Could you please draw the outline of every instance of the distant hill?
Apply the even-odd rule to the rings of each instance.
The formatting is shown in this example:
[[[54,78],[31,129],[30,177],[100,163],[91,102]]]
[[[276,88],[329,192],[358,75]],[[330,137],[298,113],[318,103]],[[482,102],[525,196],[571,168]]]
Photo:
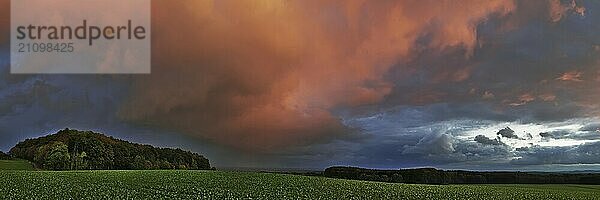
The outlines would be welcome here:
[[[0,153],[0,160],[7,160],[11,159],[11,157],[3,152],[1,150]]]
[[[434,184],[600,184],[600,174],[596,173],[565,173],[543,172],[488,172],[466,171],[447,171],[430,168],[411,169],[389,170],[382,170],[348,167],[330,167],[325,170],[323,174],[325,177],[359,180],[401,183]]]
[[[180,149],[158,148],[147,145],[136,144],[106,136],[102,134],[89,131],[83,131],[64,129],[55,134],[50,135],[34,139],[28,139],[19,143],[10,150],[9,154],[14,157],[27,160],[33,163],[36,168],[51,170],[140,170],[163,169],[188,169],[192,170],[205,169],[210,169],[209,160],[201,155]]]

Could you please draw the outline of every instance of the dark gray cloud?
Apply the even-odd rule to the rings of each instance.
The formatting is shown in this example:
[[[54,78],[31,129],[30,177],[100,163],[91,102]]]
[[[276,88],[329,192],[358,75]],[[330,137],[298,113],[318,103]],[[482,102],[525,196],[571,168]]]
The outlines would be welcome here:
[[[521,158],[514,159],[509,163],[519,165],[532,165],[555,164],[600,164],[600,142],[595,142],[593,143],[588,143],[574,146],[558,147],[545,147],[537,146],[521,148],[515,153]]]
[[[589,124],[581,128],[580,131],[595,132],[600,132],[600,123],[592,123],[594,124]]]
[[[554,136],[556,135],[552,133],[554,132],[543,132],[538,134],[540,135],[540,136],[544,138],[555,138],[558,136]]]
[[[586,140],[600,140],[600,132],[594,129],[595,125],[596,124],[591,124],[593,125],[588,125],[583,127],[580,129],[575,131],[569,130],[559,130],[539,133],[540,136],[544,139],[565,139]]]
[[[462,141],[456,145],[456,151],[454,154],[460,156],[453,156],[464,158],[461,160],[456,160],[463,162],[463,165],[467,166],[476,163],[482,163],[493,164],[499,161],[505,162],[511,159],[514,155],[510,147],[506,145],[486,145],[478,143],[474,143],[469,141]]]
[[[502,129],[497,132],[497,136],[498,135],[502,137],[514,139],[519,139],[519,135],[518,137],[513,130],[509,127],[505,127],[507,128]]]
[[[429,110],[437,105],[406,107],[399,109],[394,109],[378,114],[349,120],[345,120],[347,125],[361,128],[364,132],[373,135],[369,140],[362,141],[354,153],[347,157],[354,157],[354,164],[363,166],[382,167],[410,167],[427,165],[432,166],[438,166],[450,163],[467,166],[475,163],[508,162],[513,155],[510,146],[504,145],[498,140],[493,140],[486,137],[489,141],[480,141],[486,144],[478,143],[474,139],[464,140],[465,132],[497,123],[493,121],[465,120],[443,121],[431,121]],[[478,140],[485,136],[478,136]]]
[[[437,164],[460,163],[467,165],[483,161],[484,162],[492,163],[500,161],[508,161],[513,155],[510,147],[496,140],[491,140],[487,137],[488,141],[483,142],[497,141],[496,145],[494,142],[484,144],[479,142],[475,142],[456,139],[452,135],[446,134],[432,134],[423,138],[414,146],[405,146],[404,151],[401,153],[405,155],[422,156],[418,159],[423,159],[431,163]]]
[[[431,155],[443,155],[453,153],[455,150],[453,146],[453,139],[451,135],[445,134],[436,133],[432,133],[427,135],[421,139],[418,143],[413,146],[405,145],[402,154],[410,154]]]
[[[479,143],[487,145],[506,145],[498,139],[499,138],[491,139],[483,135],[477,135],[474,140]]]

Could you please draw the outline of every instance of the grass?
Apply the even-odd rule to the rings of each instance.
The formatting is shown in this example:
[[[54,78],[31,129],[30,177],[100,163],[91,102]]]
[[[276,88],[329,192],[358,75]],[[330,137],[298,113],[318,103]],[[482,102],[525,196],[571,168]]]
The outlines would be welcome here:
[[[0,160],[0,170],[34,170],[33,165],[29,162],[25,160]]]
[[[101,171],[57,172],[33,171],[0,171],[0,196],[9,199],[208,199],[343,199],[600,199],[600,186],[576,185],[420,185],[384,183],[278,174],[243,172],[202,171]]]

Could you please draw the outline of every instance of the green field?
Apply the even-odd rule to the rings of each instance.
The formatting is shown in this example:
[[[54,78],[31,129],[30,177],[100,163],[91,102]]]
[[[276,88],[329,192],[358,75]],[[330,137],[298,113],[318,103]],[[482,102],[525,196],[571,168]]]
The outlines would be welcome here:
[[[29,162],[25,160],[0,160],[0,170],[34,170],[33,165]]]
[[[530,199],[600,199],[600,186],[572,185],[425,185],[397,184],[347,180],[291,175],[243,172],[199,171],[101,171],[67,172],[17,171],[0,171],[0,197],[7,199],[207,199],[367,199]]]

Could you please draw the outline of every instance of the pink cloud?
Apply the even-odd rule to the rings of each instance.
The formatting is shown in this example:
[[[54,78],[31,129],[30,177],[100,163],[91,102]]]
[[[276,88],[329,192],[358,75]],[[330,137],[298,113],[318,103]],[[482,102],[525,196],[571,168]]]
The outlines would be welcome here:
[[[556,78],[556,80],[563,81],[567,81],[580,82],[584,81],[581,78],[583,74],[582,72],[576,71],[570,71],[572,72],[567,72]]]

